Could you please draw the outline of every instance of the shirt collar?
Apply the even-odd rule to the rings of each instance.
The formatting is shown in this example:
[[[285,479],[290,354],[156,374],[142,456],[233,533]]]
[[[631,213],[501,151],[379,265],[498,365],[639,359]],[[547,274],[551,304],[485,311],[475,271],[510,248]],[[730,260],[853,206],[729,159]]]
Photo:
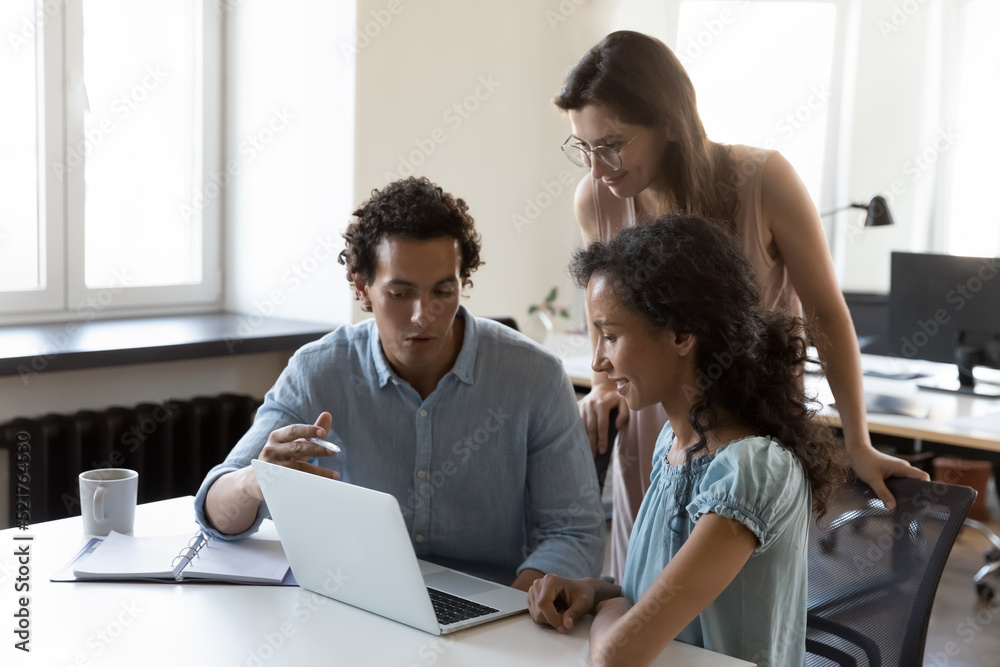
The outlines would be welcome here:
[[[459,380],[467,384],[473,384],[475,362],[478,346],[478,324],[475,317],[471,316],[464,306],[460,306],[456,316],[463,318],[465,326],[462,348],[453,366],[448,373],[454,374]],[[379,387],[382,388],[395,379],[400,382],[404,381],[392,371],[381,347],[377,325],[373,317],[371,323],[370,352],[378,378]]]

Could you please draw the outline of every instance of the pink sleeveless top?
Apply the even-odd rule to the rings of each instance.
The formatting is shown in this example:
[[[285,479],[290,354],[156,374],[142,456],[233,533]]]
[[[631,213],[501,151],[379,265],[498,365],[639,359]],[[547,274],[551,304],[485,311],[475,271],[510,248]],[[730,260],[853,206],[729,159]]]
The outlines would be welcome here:
[[[773,151],[740,145],[731,145],[730,150],[734,174],[732,185],[736,188],[738,205],[734,216],[737,232],[741,237],[744,252],[756,270],[762,291],[763,305],[770,310],[784,310],[796,316],[802,316],[801,303],[790,281],[783,259],[779,256],[771,257],[766,248],[762,223],[761,197],[763,166]],[[599,238],[605,240],[612,238],[621,228],[633,226],[638,222],[633,198],[619,199],[600,181],[595,180],[593,191],[593,199],[598,222]]]
[[[732,185],[736,188],[737,204],[734,222],[746,256],[755,268],[761,287],[763,305],[770,310],[784,310],[796,316],[803,315],[801,303],[791,283],[783,258],[770,256],[765,243],[762,219],[762,179],[764,165],[773,151],[740,145],[731,145],[730,151],[733,167]],[[629,421],[619,436],[612,467],[614,501],[611,537],[611,574],[620,584],[630,532],[645,492],[649,485],[654,444],[668,417],[660,403],[637,412],[630,411]],[[637,225],[637,216],[634,199],[619,199],[597,179],[593,185],[593,197],[600,240],[608,240],[622,228]]]

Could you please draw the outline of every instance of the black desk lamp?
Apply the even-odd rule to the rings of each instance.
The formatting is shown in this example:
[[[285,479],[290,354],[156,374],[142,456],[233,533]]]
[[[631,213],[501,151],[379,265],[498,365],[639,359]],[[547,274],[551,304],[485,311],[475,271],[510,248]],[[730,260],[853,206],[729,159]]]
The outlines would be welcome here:
[[[867,215],[863,227],[884,226],[894,225],[894,223],[886,202],[882,196],[874,196],[868,204],[853,203],[826,211],[821,213],[821,218],[850,208],[854,208],[867,210]]]

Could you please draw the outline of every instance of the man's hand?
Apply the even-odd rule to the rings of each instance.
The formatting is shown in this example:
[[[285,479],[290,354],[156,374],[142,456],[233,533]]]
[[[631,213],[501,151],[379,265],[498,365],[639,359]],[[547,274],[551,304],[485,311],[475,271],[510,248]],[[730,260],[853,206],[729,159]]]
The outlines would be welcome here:
[[[529,590],[527,598],[528,608],[534,622],[539,625],[549,625],[562,633],[572,629],[580,618],[594,612],[602,582],[594,579],[568,579],[549,574],[535,581]]]
[[[306,441],[306,438],[325,438],[332,423],[332,415],[328,412],[322,412],[314,425],[294,424],[283,427],[272,432],[258,458],[262,461],[314,474],[332,479],[339,479],[338,473],[325,468],[308,463],[308,458],[332,456],[336,454],[322,446]],[[253,476],[253,483],[246,491],[256,498],[263,501],[263,496],[255,476]]]
[[[616,387],[613,383],[605,382],[593,386],[590,392],[578,402],[579,411],[585,426],[593,456],[605,453],[610,445],[608,441],[609,425],[609,414],[614,408],[618,408],[618,414],[615,425],[619,431],[627,424],[629,417],[628,405],[624,397],[618,394]]]
[[[246,531],[253,525],[263,496],[258,479],[251,465],[220,476],[207,491],[205,503],[205,513],[209,524],[224,534],[236,535]],[[307,458],[333,455],[328,449],[302,439],[312,437],[325,438],[333,420],[329,412],[323,412],[314,425],[296,424],[277,429],[271,433],[258,459],[275,464],[296,469],[334,479],[340,477],[336,472],[307,463]]]

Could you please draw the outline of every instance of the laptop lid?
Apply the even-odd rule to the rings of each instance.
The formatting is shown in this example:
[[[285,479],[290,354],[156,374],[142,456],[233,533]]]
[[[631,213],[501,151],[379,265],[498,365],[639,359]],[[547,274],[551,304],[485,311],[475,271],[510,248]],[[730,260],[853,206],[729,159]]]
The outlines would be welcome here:
[[[526,593],[417,560],[398,502],[392,495],[272,464],[254,459],[252,464],[296,581],[304,588],[433,634],[452,631],[526,610]],[[439,624],[427,588],[428,583],[438,589],[495,608],[498,612],[443,627]],[[425,582],[422,571],[433,581]]]

